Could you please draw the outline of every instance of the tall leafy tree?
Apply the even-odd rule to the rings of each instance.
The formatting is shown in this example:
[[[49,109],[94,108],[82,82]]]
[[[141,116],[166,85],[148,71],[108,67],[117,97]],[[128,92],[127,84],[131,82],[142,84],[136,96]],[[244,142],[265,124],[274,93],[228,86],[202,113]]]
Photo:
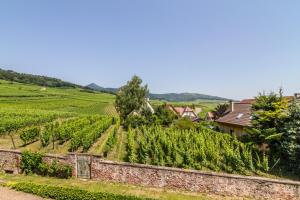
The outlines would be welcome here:
[[[271,128],[278,127],[283,124],[283,120],[287,115],[288,102],[284,97],[283,99],[282,95],[280,91],[279,95],[273,92],[269,93],[271,94],[260,93],[255,102],[252,106],[252,124],[255,128],[262,129],[267,129]]]
[[[281,155],[282,163],[284,163],[288,170],[292,171],[296,174],[300,174],[300,107],[295,102],[289,106],[289,113],[286,121],[284,127],[284,133],[282,138],[281,151]]]
[[[279,94],[272,92],[270,94],[260,93],[255,102],[252,106],[252,127],[248,131],[247,140],[253,143],[258,144],[268,144],[270,150],[270,154],[275,158],[277,156],[280,146],[280,141],[283,134],[283,130],[284,122],[287,116],[288,101],[282,96],[282,91],[280,90]]]
[[[139,111],[145,104],[146,103],[145,98],[148,96],[149,92],[147,85],[142,86],[142,80],[137,76],[133,76],[131,80],[127,82],[127,84],[121,87],[116,96],[115,105],[116,109],[120,115],[120,117],[122,121],[126,119],[131,112],[135,111]]]

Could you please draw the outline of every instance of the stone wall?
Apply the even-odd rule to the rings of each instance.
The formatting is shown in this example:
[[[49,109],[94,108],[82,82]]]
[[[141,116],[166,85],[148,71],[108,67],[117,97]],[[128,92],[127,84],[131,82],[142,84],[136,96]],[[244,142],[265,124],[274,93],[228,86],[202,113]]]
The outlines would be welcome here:
[[[16,174],[20,172],[19,163],[20,165],[21,154],[19,151],[5,150],[0,150],[0,172],[12,173]]]
[[[0,149],[0,172],[12,173],[15,174],[20,173],[20,169],[21,153],[20,151],[12,150],[4,150]],[[71,163],[69,156],[52,155],[48,154],[50,155],[44,155],[43,160],[44,161],[48,163],[50,163],[55,160],[58,162],[66,164],[69,164],[73,166],[73,163]]]
[[[73,176],[77,177],[78,157],[87,156],[90,160],[90,171],[91,179],[96,180],[117,182],[138,185],[175,189],[196,192],[207,193],[230,196],[247,197],[261,199],[289,199],[293,200],[300,199],[300,182],[278,180],[256,177],[250,177],[226,174],[205,172],[190,170],[145,165],[124,163],[102,160],[100,156],[84,154],[71,154],[64,156],[46,155],[44,159],[47,161],[58,160],[58,161],[70,164],[73,168]],[[12,151],[0,150],[0,171],[8,170],[10,169],[15,173],[19,173],[20,152],[16,151]]]
[[[162,187],[189,191],[222,195],[231,196],[247,197],[261,199],[300,199],[300,182],[275,180],[257,177],[250,177],[226,174],[204,172],[192,170],[186,170],[171,168],[135,164],[119,163],[108,161],[104,161],[100,158],[96,156],[93,156],[92,165],[92,179],[99,180],[112,181],[145,186],[158,187]]]

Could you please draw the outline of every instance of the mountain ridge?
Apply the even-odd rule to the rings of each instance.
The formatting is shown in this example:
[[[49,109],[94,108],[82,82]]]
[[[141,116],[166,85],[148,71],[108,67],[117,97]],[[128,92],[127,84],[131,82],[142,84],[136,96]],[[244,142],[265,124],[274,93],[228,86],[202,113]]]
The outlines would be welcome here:
[[[64,81],[60,79],[46,76],[23,73],[16,72],[12,70],[5,70],[0,68],[0,79],[28,84],[34,84],[46,87],[69,87],[76,88],[74,87],[89,89],[106,93],[116,94],[119,88],[108,88],[102,87],[94,83],[92,83],[86,86],[83,86],[68,82]],[[172,93],[156,94],[150,93],[148,97],[152,99],[179,102],[189,101],[202,100],[217,100],[226,101],[230,99],[221,97],[203,94],[195,93],[190,93],[186,92],[184,93]]]
[[[217,100],[228,101],[229,99],[221,97],[210,95],[195,93],[183,92],[185,93],[168,93],[158,94],[150,93],[149,96],[150,99],[161,100],[170,101],[181,102],[186,101],[205,100]],[[98,91],[111,93],[114,94],[120,89],[118,88],[107,88],[100,86],[95,83],[92,83],[84,87]]]

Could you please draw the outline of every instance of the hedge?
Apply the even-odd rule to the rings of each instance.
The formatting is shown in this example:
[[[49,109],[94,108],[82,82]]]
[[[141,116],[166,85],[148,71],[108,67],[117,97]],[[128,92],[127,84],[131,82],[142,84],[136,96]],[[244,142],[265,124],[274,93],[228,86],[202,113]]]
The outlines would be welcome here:
[[[20,166],[22,172],[26,174],[30,174],[33,173],[44,176],[56,177],[60,178],[64,178],[66,179],[71,177],[72,175],[72,168],[70,165],[61,163],[56,160],[55,160],[50,163],[44,162],[43,159],[43,154],[39,153],[35,153],[27,151],[23,151],[21,155],[21,159]]]
[[[121,195],[109,193],[101,192],[91,192],[89,191],[76,188],[69,188],[65,187],[53,186],[42,184],[29,183],[25,182],[22,182],[18,183],[13,183],[9,184],[10,187],[15,190],[36,195],[45,198],[50,198],[56,200],[153,200],[155,199],[137,197],[133,196],[125,195]]]

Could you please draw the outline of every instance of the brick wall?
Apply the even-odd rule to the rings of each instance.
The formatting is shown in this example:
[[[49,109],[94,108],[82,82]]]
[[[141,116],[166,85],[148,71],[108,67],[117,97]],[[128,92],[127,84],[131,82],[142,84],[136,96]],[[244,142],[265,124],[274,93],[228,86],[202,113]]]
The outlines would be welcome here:
[[[216,173],[211,173],[192,170],[186,170],[171,168],[123,163],[119,163],[108,161],[104,161],[99,157],[93,155],[92,164],[92,179],[99,180],[105,180],[125,183],[139,185],[185,190],[204,193],[211,193],[221,195],[236,196],[263,199],[300,199],[300,182],[275,180],[257,177],[250,177]]]
[[[19,151],[5,150],[0,150],[0,172],[10,172],[15,174],[19,173],[19,165],[21,157],[21,153]]]
[[[100,156],[83,154],[79,156],[88,156],[91,161],[90,172],[92,180],[108,181],[147,186],[156,187],[160,187],[198,192],[207,193],[211,193],[221,195],[247,197],[261,199],[289,199],[293,200],[300,199],[300,182],[278,180],[256,177],[250,177],[226,174],[218,173],[213,173],[190,170],[136,164],[122,163],[102,160]],[[20,151],[12,151],[0,150],[0,171],[7,169],[12,169],[15,173],[19,172]],[[77,154],[70,154],[66,156],[47,155],[44,159],[50,161],[57,158],[60,162],[68,163],[73,166],[73,176],[77,176]],[[1,169],[1,163],[4,163],[3,167]]]

